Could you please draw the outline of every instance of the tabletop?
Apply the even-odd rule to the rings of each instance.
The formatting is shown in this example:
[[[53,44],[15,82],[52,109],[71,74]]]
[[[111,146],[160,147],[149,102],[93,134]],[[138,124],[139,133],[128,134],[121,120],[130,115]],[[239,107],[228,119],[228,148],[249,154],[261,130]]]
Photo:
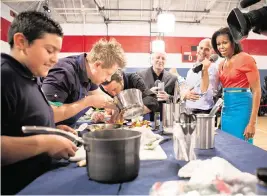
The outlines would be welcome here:
[[[54,195],[58,194],[65,195],[72,194],[79,195],[79,194],[88,195],[148,195],[150,189],[155,182],[160,181],[162,182],[172,180],[179,180],[177,174],[179,169],[186,164],[186,162],[175,160],[173,150],[173,144],[171,140],[161,145],[161,146],[167,155],[167,160],[149,160],[140,162],[140,168],[138,177],[134,180],[130,182],[119,184],[105,184],[96,182],[89,179],[86,171],[86,167],[81,168],[77,167],[75,163],[71,163],[67,165],[56,168],[42,175],[22,190],[19,194],[25,194],[29,195],[31,194]],[[217,156],[225,159],[241,171],[255,174],[257,168],[267,166],[267,152],[246,142],[232,136],[220,130],[215,137],[215,148],[208,150],[197,150],[197,157],[200,159],[205,159]]]

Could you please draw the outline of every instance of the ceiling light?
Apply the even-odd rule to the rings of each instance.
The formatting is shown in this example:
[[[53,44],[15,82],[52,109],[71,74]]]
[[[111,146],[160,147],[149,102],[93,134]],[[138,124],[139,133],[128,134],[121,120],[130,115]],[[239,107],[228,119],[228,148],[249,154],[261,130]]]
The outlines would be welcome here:
[[[157,24],[158,32],[169,33],[174,31],[175,27],[175,16],[173,14],[169,13],[162,13],[158,15],[157,20]]]

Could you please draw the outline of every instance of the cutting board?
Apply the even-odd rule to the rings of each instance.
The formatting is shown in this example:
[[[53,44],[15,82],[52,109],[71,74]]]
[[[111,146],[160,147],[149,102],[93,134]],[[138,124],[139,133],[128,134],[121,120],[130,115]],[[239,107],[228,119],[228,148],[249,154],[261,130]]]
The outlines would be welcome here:
[[[143,150],[145,149],[140,150],[140,155],[139,153],[140,159],[141,160],[162,160],[167,159],[167,156],[163,149],[162,149],[160,145],[158,145],[155,149],[151,150]]]

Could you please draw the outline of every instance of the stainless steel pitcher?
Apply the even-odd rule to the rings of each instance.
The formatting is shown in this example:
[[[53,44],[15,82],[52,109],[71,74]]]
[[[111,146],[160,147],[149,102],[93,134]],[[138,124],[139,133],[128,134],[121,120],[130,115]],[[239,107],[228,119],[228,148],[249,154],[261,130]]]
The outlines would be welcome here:
[[[181,110],[181,103],[173,103],[173,117],[175,122],[179,122],[180,115],[181,111],[180,108]]]
[[[171,103],[163,103],[162,116],[163,126],[166,127],[173,126],[173,104]]]
[[[195,143],[196,139],[195,140],[196,134],[196,118],[195,114],[180,113],[179,123],[175,124],[173,131],[173,141],[174,155],[177,160],[182,160],[186,161],[195,160],[196,156],[194,151],[195,147]]]
[[[207,149],[214,148],[214,144],[215,126],[215,115],[213,116],[208,115],[210,114],[197,114],[197,118],[196,137],[196,145],[195,147],[199,149]]]
[[[172,129],[173,129],[174,123],[179,121],[180,113],[180,103],[163,103],[162,115],[163,131],[167,133],[171,133]]]

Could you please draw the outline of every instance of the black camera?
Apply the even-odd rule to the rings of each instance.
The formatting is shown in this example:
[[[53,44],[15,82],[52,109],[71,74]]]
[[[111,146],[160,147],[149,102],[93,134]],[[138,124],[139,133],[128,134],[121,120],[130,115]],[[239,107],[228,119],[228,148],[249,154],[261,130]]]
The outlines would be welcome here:
[[[251,28],[254,33],[261,34],[267,36],[267,6],[263,6],[263,7],[257,10],[253,10],[247,13],[243,13],[237,8],[233,9],[228,16],[227,21],[230,30],[233,37],[235,41],[239,41],[243,39],[247,38],[248,35]],[[260,1],[261,0],[241,0],[240,4],[242,8],[245,8]]]

